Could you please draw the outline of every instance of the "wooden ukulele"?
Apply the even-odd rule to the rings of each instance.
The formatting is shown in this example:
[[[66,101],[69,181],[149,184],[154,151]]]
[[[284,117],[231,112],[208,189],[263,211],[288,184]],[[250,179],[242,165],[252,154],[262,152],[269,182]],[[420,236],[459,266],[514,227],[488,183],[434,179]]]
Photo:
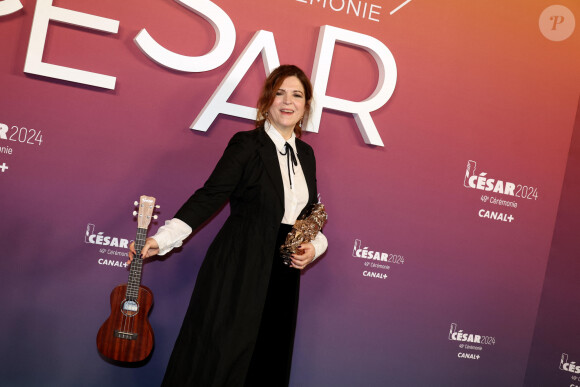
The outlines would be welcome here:
[[[136,255],[132,260],[127,284],[120,285],[113,289],[110,297],[111,313],[109,317],[100,328],[97,335],[97,348],[102,355],[112,360],[123,362],[138,362],[147,358],[153,349],[154,341],[153,331],[147,317],[153,304],[153,295],[150,289],[140,284],[142,271],[143,260],[141,256],[141,251],[145,243],[147,230],[151,220],[154,207],[159,208],[155,204],[155,197],[141,196],[139,203],[135,202],[139,207],[138,213],[134,212],[138,220],[138,226],[135,244]]]

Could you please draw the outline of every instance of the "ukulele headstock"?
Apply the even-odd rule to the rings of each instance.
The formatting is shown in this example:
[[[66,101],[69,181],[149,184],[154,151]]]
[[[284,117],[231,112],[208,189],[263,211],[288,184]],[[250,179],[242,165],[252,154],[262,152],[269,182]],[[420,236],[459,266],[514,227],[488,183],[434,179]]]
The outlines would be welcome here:
[[[147,229],[150,223],[152,218],[157,220],[157,215],[153,215],[154,209],[161,207],[155,204],[156,199],[154,197],[142,195],[139,202],[133,203],[138,207],[138,211],[134,211],[132,215],[137,216],[138,227],[143,229]]]

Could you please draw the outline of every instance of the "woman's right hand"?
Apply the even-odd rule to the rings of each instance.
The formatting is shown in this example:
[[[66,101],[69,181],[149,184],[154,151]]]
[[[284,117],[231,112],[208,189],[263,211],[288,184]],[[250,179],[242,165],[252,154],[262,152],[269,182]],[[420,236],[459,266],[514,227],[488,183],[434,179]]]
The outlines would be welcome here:
[[[159,246],[156,240],[152,238],[147,238],[143,247],[141,251],[141,255],[143,259],[151,257],[159,253]],[[129,246],[129,261],[127,261],[127,264],[130,264],[136,255],[136,252],[133,241]]]

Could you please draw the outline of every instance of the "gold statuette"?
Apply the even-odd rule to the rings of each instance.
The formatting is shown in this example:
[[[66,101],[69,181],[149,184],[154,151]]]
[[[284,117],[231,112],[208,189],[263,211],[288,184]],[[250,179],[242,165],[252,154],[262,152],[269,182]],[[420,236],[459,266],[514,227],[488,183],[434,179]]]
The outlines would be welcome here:
[[[321,203],[314,204],[297,219],[292,229],[287,236],[284,245],[280,246],[280,251],[284,264],[290,265],[292,255],[297,252],[302,255],[303,250],[297,248],[302,244],[313,240],[326,222],[327,220],[327,214],[324,205]]]

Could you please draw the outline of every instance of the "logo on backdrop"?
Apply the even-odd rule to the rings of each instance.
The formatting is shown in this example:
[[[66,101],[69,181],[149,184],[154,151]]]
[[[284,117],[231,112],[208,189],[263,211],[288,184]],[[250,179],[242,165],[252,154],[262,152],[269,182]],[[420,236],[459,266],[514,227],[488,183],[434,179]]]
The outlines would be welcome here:
[[[534,201],[539,199],[538,187],[536,186],[515,183],[510,179],[499,178],[494,175],[488,176],[487,171],[477,171],[478,165],[476,161],[470,160],[467,163],[463,184],[465,188],[482,192],[480,199],[482,203],[491,204],[497,206],[492,209],[479,208],[477,212],[478,218],[494,221],[512,223],[516,219],[512,211],[518,207],[518,199]]]
[[[521,185],[518,185],[518,190],[516,195],[516,184],[508,181],[488,177],[486,172],[480,172],[478,176],[476,173],[477,164],[475,161],[469,160],[467,164],[464,182],[464,186],[467,188],[471,188],[484,191],[493,194],[505,195],[515,197],[522,197]],[[536,198],[537,200],[537,188],[536,191]],[[531,196],[534,193],[532,189]],[[514,206],[517,207],[517,202]]]
[[[25,145],[40,146],[43,142],[42,130],[30,129],[24,127],[20,127],[15,125],[10,127],[4,123],[0,123],[0,156],[11,155],[13,154],[13,150],[12,146],[19,143]],[[4,160],[0,160],[0,173],[3,173],[10,169],[8,164]]]
[[[391,265],[403,265],[405,261],[405,257],[401,255],[389,253],[382,250],[371,250],[368,246],[363,247],[361,239],[355,239],[353,248],[352,257],[364,260],[363,264],[364,268],[362,272],[363,277],[386,280],[390,274]]]
[[[1,144],[1,153],[12,154],[12,149],[4,141],[4,140],[10,142],[17,144],[18,143],[26,145],[32,145],[41,146],[43,142],[43,135],[41,130],[14,125],[10,127],[6,124],[0,122],[0,140],[3,140],[0,144]]]
[[[580,365],[576,365],[576,361],[569,362],[569,358],[568,354],[564,353],[562,353],[559,366],[559,369],[567,372],[576,374],[580,374]],[[580,380],[580,378],[578,378],[574,380]]]
[[[448,340],[454,342],[459,342],[458,346],[459,350],[457,354],[457,358],[464,359],[479,360],[484,349],[495,345],[496,341],[495,337],[478,334],[476,334],[470,331],[464,333],[463,329],[458,330],[458,323],[451,323],[448,336]]]
[[[85,243],[100,246],[98,251],[102,256],[97,259],[97,263],[100,265],[118,267],[123,268],[127,268],[126,260],[128,257],[128,246],[130,242],[129,239],[106,235],[102,231],[95,234],[95,225],[90,222],[87,226],[85,233]],[[122,260],[111,259],[115,256],[123,257]]]

